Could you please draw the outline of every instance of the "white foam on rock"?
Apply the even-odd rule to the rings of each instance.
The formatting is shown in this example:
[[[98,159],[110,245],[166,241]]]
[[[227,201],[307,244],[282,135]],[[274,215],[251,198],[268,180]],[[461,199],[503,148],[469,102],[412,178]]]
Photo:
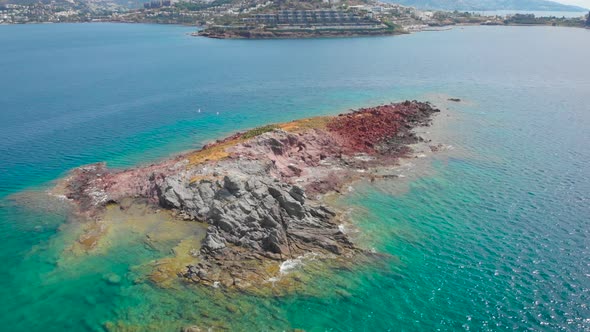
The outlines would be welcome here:
[[[62,194],[56,194],[51,192],[47,192],[49,196],[53,197],[62,201],[66,201],[68,200],[67,196],[66,196]]]
[[[317,253],[315,253],[311,252],[293,259],[289,259],[282,262],[279,268],[279,271],[281,275],[287,274],[291,272],[304,264],[304,260],[313,260],[317,255]]]
[[[279,270],[281,274],[286,274],[297,268],[299,266],[303,264],[301,257],[301,256],[295,259],[289,259],[281,263]]]

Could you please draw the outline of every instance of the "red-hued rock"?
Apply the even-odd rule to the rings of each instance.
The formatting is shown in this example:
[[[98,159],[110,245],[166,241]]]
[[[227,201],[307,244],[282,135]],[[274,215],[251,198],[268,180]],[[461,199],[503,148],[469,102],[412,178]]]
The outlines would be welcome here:
[[[369,153],[380,152],[379,145],[385,141],[397,137],[405,137],[409,130],[417,125],[425,125],[429,119],[430,115],[438,110],[431,107],[428,103],[424,103],[413,101],[407,101],[403,103],[391,104],[368,108],[363,108],[348,114],[342,114],[331,121],[328,125],[328,129],[340,137],[343,145],[357,152],[362,152]]]

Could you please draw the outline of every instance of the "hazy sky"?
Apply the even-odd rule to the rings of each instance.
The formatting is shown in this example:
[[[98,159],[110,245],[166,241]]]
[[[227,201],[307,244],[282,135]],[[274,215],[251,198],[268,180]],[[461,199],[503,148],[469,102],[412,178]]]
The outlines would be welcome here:
[[[577,5],[586,8],[590,8],[590,0],[553,0],[553,1],[561,3],[573,5]]]

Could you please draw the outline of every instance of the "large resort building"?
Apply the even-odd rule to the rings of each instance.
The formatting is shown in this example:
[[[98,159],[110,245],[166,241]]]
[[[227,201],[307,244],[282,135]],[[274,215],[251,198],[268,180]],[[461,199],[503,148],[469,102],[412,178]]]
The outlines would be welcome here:
[[[309,36],[337,36],[390,34],[396,32],[391,27],[368,15],[364,16],[353,11],[327,10],[282,10],[270,13],[253,14],[241,20],[243,24],[212,26],[199,34],[215,38],[279,38],[283,37],[294,38]]]
[[[342,25],[353,24],[357,25],[365,22],[369,24],[376,24],[371,20],[367,20],[353,13],[335,10],[282,10],[275,13],[260,14],[256,14],[251,17],[242,19],[244,23],[248,24],[267,25],[271,26],[280,25]]]

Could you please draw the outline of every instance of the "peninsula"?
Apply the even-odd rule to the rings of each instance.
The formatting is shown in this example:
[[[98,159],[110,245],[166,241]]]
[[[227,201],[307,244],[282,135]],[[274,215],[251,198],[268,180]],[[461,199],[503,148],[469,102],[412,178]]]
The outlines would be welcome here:
[[[179,24],[201,27],[192,35],[223,39],[258,39],[336,37],[393,35],[432,30],[448,29],[455,25],[535,25],[581,27],[589,27],[590,23],[582,11],[578,17],[537,17],[532,14],[518,14],[503,16],[489,16],[471,12],[421,10],[396,3],[390,3],[373,0],[313,0],[309,1],[295,0],[248,0],[182,1],[156,0],[144,3],[143,8],[130,8],[110,2],[97,2],[56,0],[49,3],[29,3],[18,0],[9,0],[14,3],[0,3],[0,24],[13,24],[51,22],[113,22],[136,23]]]
[[[140,200],[156,209],[170,210],[188,222],[203,223],[207,230],[200,248],[190,248],[190,259],[176,270],[167,272],[186,281],[220,287],[246,289],[276,277],[280,265],[286,261],[312,253],[321,259],[350,258],[362,252],[341,229],[341,213],[325,202],[325,194],[341,192],[342,187],[356,180],[394,176],[391,170],[398,160],[411,154],[411,144],[423,141],[413,130],[418,127],[430,125],[432,116],[440,111],[428,103],[413,101],[364,108],[337,116],[316,117],[275,125],[269,125],[233,135],[205,146],[200,150],[152,165],[117,171],[107,169],[105,164],[94,164],[76,169],[58,186],[75,207],[78,214],[92,220],[101,220],[104,210],[115,205],[124,210],[123,200]],[[103,226],[82,234],[78,241],[89,250],[99,242]]]

